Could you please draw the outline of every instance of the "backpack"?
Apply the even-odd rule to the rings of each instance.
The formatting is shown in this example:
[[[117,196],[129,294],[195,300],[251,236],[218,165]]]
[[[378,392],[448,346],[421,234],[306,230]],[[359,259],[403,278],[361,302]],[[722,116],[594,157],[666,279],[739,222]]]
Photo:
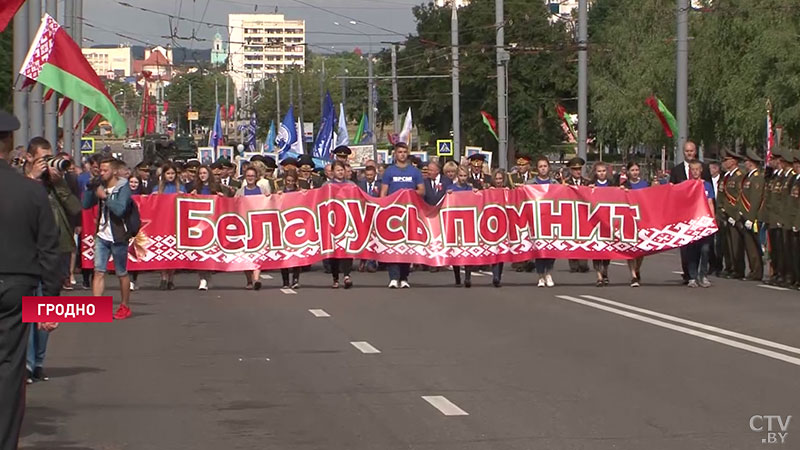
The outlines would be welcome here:
[[[137,205],[135,201],[131,200],[128,208],[123,218],[124,225],[129,239],[135,237],[139,233],[141,226],[141,219],[139,210]]]

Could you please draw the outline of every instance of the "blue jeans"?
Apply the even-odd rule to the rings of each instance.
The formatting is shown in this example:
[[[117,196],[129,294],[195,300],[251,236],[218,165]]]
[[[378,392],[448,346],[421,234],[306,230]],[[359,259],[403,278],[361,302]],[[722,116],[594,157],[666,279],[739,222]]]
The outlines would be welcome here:
[[[406,263],[394,263],[386,265],[388,270],[390,280],[404,281],[408,281],[408,277],[410,270],[410,264]]]
[[[497,281],[501,280],[503,269],[504,263],[500,262],[502,263],[497,263],[492,265],[493,282],[495,280],[498,280]]]
[[[30,328],[30,332],[28,342],[26,358],[26,368],[32,372],[37,367],[43,367],[47,346],[49,336],[49,332],[37,329],[37,324],[34,323]],[[41,283],[36,289],[35,296],[41,296],[43,295]]]
[[[689,279],[699,282],[706,278],[708,274],[710,246],[713,236],[709,236],[697,241],[696,241],[686,246],[687,250]]]
[[[119,243],[115,243],[99,238],[95,236],[94,270],[97,272],[104,272],[105,274],[110,257],[113,256],[115,271],[116,275],[120,277],[127,275],[128,246],[128,242]]]
[[[543,258],[539,258],[535,260],[535,266],[537,274],[543,275],[547,272],[552,270],[554,266],[555,259]]]

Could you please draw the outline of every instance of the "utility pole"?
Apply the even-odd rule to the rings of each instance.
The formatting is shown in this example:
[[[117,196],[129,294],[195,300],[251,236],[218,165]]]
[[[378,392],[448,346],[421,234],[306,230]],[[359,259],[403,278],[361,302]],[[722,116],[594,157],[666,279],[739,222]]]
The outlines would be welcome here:
[[[74,11],[74,20],[73,18],[74,30],[73,39],[81,48],[83,44],[82,34],[83,24],[83,0],[74,0],[75,4]],[[73,146],[78,157],[75,161],[80,161],[81,149],[81,138],[83,129],[82,122],[73,134]],[[83,110],[83,106],[79,104],[73,103],[73,110],[76,121],[81,115]],[[73,126],[71,122],[68,126]]]
[[[586,161],[587,157],[588,121],[588,34],[587,26],[588,24],[588,7],[587,0],[579,0],[579,7],[578,34],[578,137],[578,156]]]
[[[43,117],[43,106],[42,102],[43,96],[43,89],[41,83],[35,83],[30,91],[29,98],[29,131],[31,137],[40,136],[44,136]],[[28,0],[28,35],[29,37],[28,42],[33,42],[41,22],[42,10],[42,0]]]
[[[374,132],[375,128],[375,116],[374,77],[374,73],[372,53],[372,47],[370,44],[370,51],[368,54],[368,88],[369,92],[368,99],[369,104],[368,115],[369,125],[372,144],[377,143],[377,140]]]
[[[22,65],[27,54],[28,46],[28,16],[29,6],[27,2],[24,2],[15,15],[13,21],[13,71],[19,70]],[[13,135],[15,146],[26,146],[29,140],[28,103],[28,92],[15,89],[13,89],[13,112],[22,125]],[[17,80],[18,74],[13,74],[13,80]],[[72,0],[64,0],[69,4]],[[11,86],[16,86],[16,82]]]
[[[508,169],[508,133],[506,67],[509,57],[508,53],[504,50],[504,9],[503,0],[495,0],[496,12],[496,47],[498,111],[498,123],[499,139],[498,146],[499,168]]]
[[[280,116],[280,84],[277,75],[275,80],[276,84],[276,126],[280,126],[281,121]]]
[[[301,136],[298,136],[298,139],[300,139],[304,153],[306,148],[306,144],[304,138],[304,129],[303,106],[303,99],[302,82],[302,78],[298,77],[298,110],[299,114],[300,130]]]
[[[399,133],[399,107],[397,73],[397,44],[393,42],[391,54],[392,76],[392,86],[393,108],[393,123],[394,133]]]
[[[188,100],[189,104],[188,111],[192,113],[192,86],[190,82],[188,89]],[[192,120],[189,120],[189,135],[193,137],[193,125]]]
[[[57,111],[58,95],[54,93],[48,102],[43,105],[44,113],[45,137],[52,145],[55,149],[57,146]],[[46,12],[52,17],[57,19],[57,0],[46,0]]]
[[[81,156],[80,149],[74,145],[74,135],[73,128],[75,117],[74,113],[75,109],[72,104],[66,107],[61,120],[62,126],[64,151],[71,154],[76,162],[81,160]],[[68,34],[75,40],[75,4],[77,0],[64,0],[64,7],[65,9],[64,18]],[[61,100],[66,102],[66,96]]]
[[[225,78],[225,100],[226,118],[223,135],[228,135],[229,123],[231,121],[229,103],[229,78],[226,73]],[[252,98],[252,82],[249,85],[251,100]]]
[[[674,160],[676,164],[683,161],[683,147],[688,138],[688,31],[689,9],[689,0],[677,0],[677,68],[676,105],[678,132],[677,146],[674,150]]]
[[[322,67],[320,81],[320,118],[324,117],[324,101],[325,95],[324,90],[325,78],[326,74],[325,67],[325,59],[322,59]]]
[[[341,100],[342,104],[346,107],[346,78],[342,77],[342,91]],[[345,73],[344,75],[345,77],[347,73],[347,69],[345,69]]]
[[[452,13],[451,16],[451,32],[452,54],[452,106],[453,142],[453,146],[455,161],[460,161],[461,151],[460,126],[460,93],[459,70],[459,48],[457,5],[455,0],[451,0]]]

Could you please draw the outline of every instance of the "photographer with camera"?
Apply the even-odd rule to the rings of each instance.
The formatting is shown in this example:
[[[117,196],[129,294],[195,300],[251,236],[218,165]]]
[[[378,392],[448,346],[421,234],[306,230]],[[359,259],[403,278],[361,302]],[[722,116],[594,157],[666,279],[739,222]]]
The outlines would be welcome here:
[[[138,211],[134,206],[131,197],[131,190],[127,180],[118,176],[118,172],[125,166],[124,162],[108,157],[101,160],[99,167],[100,175],[90,181],[81,201],[85,210],[99,205],[96,231],[95,235],[93,296],[102,296],[105,288],[105,275],[110,256],[113,256],[115,271],[120,283],[121,297],[121,304],[114,315],[115,319],[122,320],[131,316],[129,305],[130,289],[130,278],[127,271],[128,249],[129,240],[138,232],[138,224],[131,226],[133,222],[139,220]]]
[[[59,271],[58,276],[62,280],[61,287],[68,290],[73,289],[70,282],[71,270],[70,262],[72,253],[76,250],[73,232],[73,224],[71,218],[81,213],[80,202],[70,189],[65,179],[65,174],[71,166],[71,161],[62,157],[54,157],[51,143],[42,137],[34,137],[29,143],[26,154],[25,172],[28,177],[40,183],[45,188],[58,231],[59,241],[58,249],[60,257]],[[33,326],[29,342],[27,359],[28,383],[38,380],[44,381],[48,379],[43,370],[43,366],[50,332]],[[37,291],[37,295],[42,295],[41,286]]]

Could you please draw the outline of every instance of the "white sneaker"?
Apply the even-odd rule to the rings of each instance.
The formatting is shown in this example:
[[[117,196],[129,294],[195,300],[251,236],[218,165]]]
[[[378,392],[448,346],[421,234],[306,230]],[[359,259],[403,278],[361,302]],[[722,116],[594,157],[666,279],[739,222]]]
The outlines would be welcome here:
[[[134,291],[135,289],[135,283],[132,281],[129,282],[129,287],[130,291]]]
[[[545,277],[547,287],[554,287],[554,282],[552,278],[551,274],[547,273]]]
[[[409,288],[411,287],[409,283],[406,281],[401,281],[400,283],[400,287],[403,288]]]
[[[540,287],[545,287],[546,283],[544,278],[539,278],[537,286]]]
[[[201,280],[199,285],[198,290],[200,290],[204,291],[208,290],[208,285],[207,280]]]
[[[396,289],[399,287],[398,282],[397,280],[391,280],[388,285],[388,287],[392,289]]]

